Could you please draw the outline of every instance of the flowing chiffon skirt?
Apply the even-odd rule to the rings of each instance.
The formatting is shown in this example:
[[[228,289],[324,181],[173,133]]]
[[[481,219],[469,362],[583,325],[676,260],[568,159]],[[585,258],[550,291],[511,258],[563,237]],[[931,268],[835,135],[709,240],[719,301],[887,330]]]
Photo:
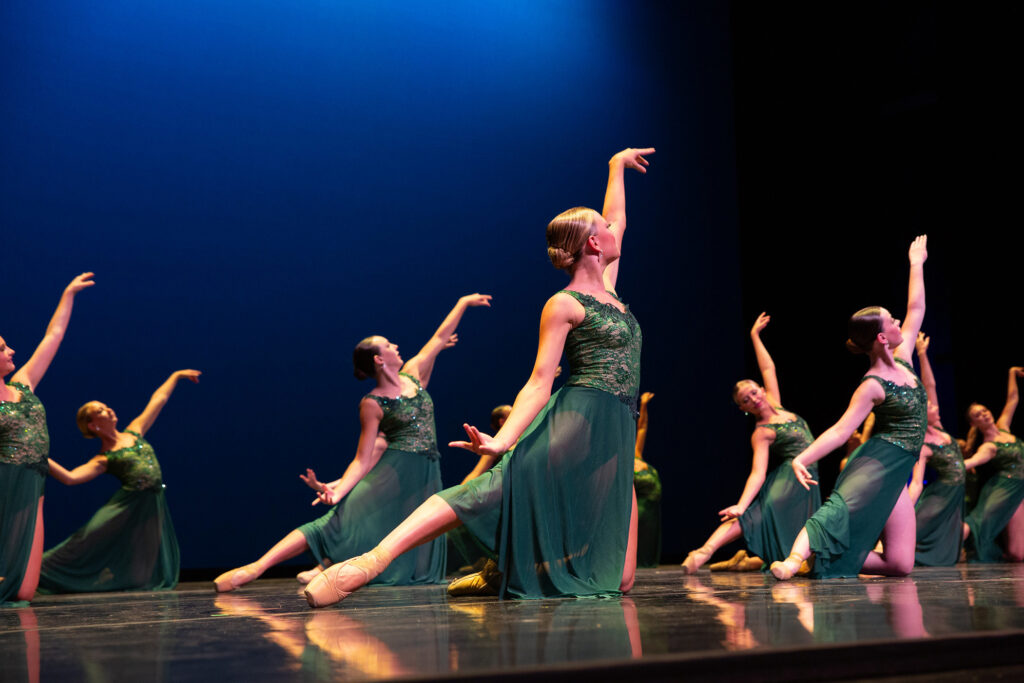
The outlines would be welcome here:
[[[977,504],[967,517],[966,521],[971,530],[968,539],[968,546],[973,548],[970,558],[971,562],[992,563],[1003,561],[1003,551],[996,540],[1024,499],[1024,480],[1004,477],[996,474],[987,481],[980,492]]]
[[[947,484],[936,480],[925,487],[915,506],[917,529],[915,564],[925,566],[953,566],[958,561],[962,544],[962,528],[964,520],[965,488],[963,483]]]
[[[768,565],[775,561],[782,561],[787,557],[797,536],[808,520],[821,506],[820,488],[813,486],[808,491],[797,480],[791,465],[791,459],[786,459],[768,474],[756,498],[739,519],[748,552],[764,561]],[[816,474],[816,469],[811,467],[812,476]]]
[[[32,466],[0,463],[0,605],[5,603],[26,604],[17,602],[16,595],[24,578],[30,556],[37,518],[39,500],[43,494],[46,476],[44,471]]]

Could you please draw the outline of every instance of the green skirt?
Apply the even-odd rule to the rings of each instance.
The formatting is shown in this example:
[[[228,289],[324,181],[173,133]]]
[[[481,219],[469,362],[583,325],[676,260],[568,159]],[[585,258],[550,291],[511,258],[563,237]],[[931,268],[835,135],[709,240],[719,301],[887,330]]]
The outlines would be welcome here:
[[[324,565],[343,561],[370,551],[421,504],[442,487],[438,461],[424,454],[387,449],[372,470],[364,476],[343,499],[322,517],[299,527],[318,562]],[[369,585],[406,585],[439,583],[444,581],[447,550],[444,535],[399,556]]]
[[[970,556],[970,562],[995,563],[1003,561],[1003,550],[997,543],[997,539],[1024,499],[1024,480],[1008,478],[995,474],[987,481],[979,494],[978,503],[965,519],[971,530],[967,545],[974,549]]]
[[[818,486],[813,486],[808,491],[797,480],[791,465],[791,459],[786,459],[768,474],[756,498],[739,519],[748,552],[760,558],[768,565],[775,561],[782,561],[787,557],[797,536],[808,520],[821,506],[821,495]],[[811,472],[816,476],[816,469],[812,465]]]
[[[958,561],[962,544],[965,500],[965,483],[950,484],[934,481],[925,487],[915,506],[917,528],[916,537],[915,564],[925,566],[954,566]]]
[[[139,491],[121,488],[93,516],[88,523],[63,542],[44,553],[38,591],[43,594],[134,590],[168,590],[177,586],[180,564],[179,549],[163,488]]]
[[[25,575],[30,556],[37,518],[39,500],[43,493],[46,476],[43,470],[31,466],[0,463],[0,604],[14,601]]]
[[[821,507],[806,523],[811,549],[815,557],[811,577],[816,578],[857,577],[869,552],[874,548],[899,497],[906,485],[918,456],[880,438],[872,437],[853,454],[838,478],[833,492]]]
[[[618,595],[625,563],[633,492],[633,463],[636,428],[630,409],[613,395],[593,388],[570,386],[557,391],[520,438],[513,452],[507,453],[495,467],[468,483],[439,493],[478,541],[497,556],[503,575],[502,596],[524,598]]]
[[[638,513],[637,567],[657,567],[660,562],[662,543],[661,488],[660,478],[656,470],[649,465],[646,469],[634,472],[634,487],[637,495]]]

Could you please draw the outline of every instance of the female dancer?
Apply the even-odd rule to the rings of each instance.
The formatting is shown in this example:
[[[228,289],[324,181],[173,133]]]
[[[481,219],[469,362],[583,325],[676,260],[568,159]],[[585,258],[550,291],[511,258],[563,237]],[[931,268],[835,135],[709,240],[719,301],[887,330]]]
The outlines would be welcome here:
[[[774,363],[759,335],[771,319],[766,313],[760,313],[750,332],[764,387],[751,380],[740,380],[733,389],[733,398],[740,410],[753,415],[757,420],[751,441],[754,456],[751,472],[738,502],[718,512],[723,522],[710,536],[704,546],[689,553],[682,565],[686,573],[694,573],[722,546],[743,537],[753,558],[742,556],[735,557],[737,569],[761,568],[763,560],[769,563],[783,559],[806,521],[821,505],[819,489],[808,490],[801,486],[793,472],[790,460],[809,446],[815,440],[805,421],[797,415],[782,408]],[[777,463],[770,473],[766,471],[772,455]],[[816,468],[812,467],[812,474],[816,476]]]
[[[328,569],[308,586],[305,594],[311,606],[331,605],[374,578],[401,554],[463,523],[496,556],[503,576],[500,594],[521,597],[596,595],[627,591],[632,586],[636,559],[636,502],[632,484],[632,465],[636,426],[634,419],[639,382],[640,328],[614,292],[625,221],[624,169],[631,168],[644,172],[653,149],[626,149],[611,158],[603,213],[579,207],[562,213],[547,226],[548,252],[554,265],[571,273],[570,286],[551,297],[542,311],[538,354],[530,379],[518,395],[504,426],[493,437],[465,424],[470,440],[450,443],[481,454],[505,454],[497,465],[473,480],[431,497],[368,553]],[[564,347],[573,372],[565,387],[551,397],[552,380]]]
[[[439,352],[454,343],[456,329],[467,307],[490,306],[491,295],[472,294],[462,297],[417,355],[404,363],[396,345],[380,335],[368,337],[357,345],[353,354],[354,374],[358,380],[373,378],[376,385],[358,404],[361,429],[356,455],[339,479],[326,484],[318,481],[312,469],[300,477],[317,492],[318,500],[334,506],[327,514],[290,532],[255,562],[220,575],[214,581],[217,592],[231,591],[257,578],[268,569],[309,549],[323,568],[339,558],[371,549],[378,538],[441,488],[433,404],[426,390]],[[394,585],[436,583],[442,579],[447,555],[443,538],[393,565],[376,583]],[[382,431],[388,446],[382,453],[374,447]]]
[[[43,548],[43,490],[48,467],[49,440],[44,408],[34,393],[35,388],[44,376],[62,341],[72,312],[75,294],[93,284],[91,271],[75,277],[65,289],[42,340],[29,360],[14,375],[10,384],[0,381],[0,604],[12,599],[20,601],[31,600],[36,591]],[[13,349],[0,337],[0,379],[14,371]]]
[[[811,576],[817,578],[856,576],[860,572],[889,575],[907,575],[914,563],[915,519],[906,484],[923,445],[926,427],[927,395],[911,364],[914,346],[925,312],[923,265],[927,257],[927,236],[916,237],[909,250],[910,269],[907,318],[902,326],[882,307],[863,308],[850,317],[848,347],[851,351],[870,355],[870,366],[843,416],[791,462],[798,479],[803,485],[816,484],[807,467],[844,444],[873,409],[877,417],[872,437],[852,455],[838,478],[832,494],[800,532],[787,559],[770,565],[776,579],[790,579],[813,552],[815,560]],[[884,553],[872,551],[881,534]]]
[[[958,562],[962,540],[965,492],[965,470],[963,458],[956,440],[943,430],[939,412],[935,378],[927,354],[930,339],[920,332],[916,344],[921,371],[921,379],[928,397],[925,442],[908,489],[911,502],[915,507],[917,533],[916,538],[915,564],[926,566],[952,566]],[[923,481],[926,463],[938,477],[923,488]]]
[[[65,485],[76,485],[90,481],[106,472],[117,478],[123,486],[93,516],[88,523],[63,542],[44,553],[39,588],[42,593],[92,592],[139,589],[148,590],[170,590],[177,584],[180,563],[178,546],[163,489],[161,469],[152,447],[144,438],[170,397],[180,379],[186,379],[198,384],[200,371],[180,370],[173,373],[153,394],[143,412],[130,423],[124,432],[117,431],[117,413],[100,401],[91,401],[80,407],[76,419],[84,438],[101,438],[102,451],[87,462],[70,472],[50,458],[50,475]]]
[[[638,509],[637,554],[637,566],[646,568],[657,567],[660,562],[662,543],[661,533],[662,525],[661,508],[662,486],[657,470],[643,459],[648,426],[648,404],[655,395],[651,392],[643,392],[640,396],[639,412],[634,460],[634,488],[636,492]]]
[[[969,533],[968,544],[973,547],[971,561],[979,562],[1024,561],[1024,468],[1024,442],[1009,432],[1018,402],[1018,378],[1024,375],[1024,367],[1010,367],[1006,403],[998,420],[994,420],[990,411],[984,405],[972,404],[967,414],[972,427],[968,439],[968,451],[980,435],[984,441],[974,454],[964,462],[969,469],[990,461],[995,463],[997,470],[982,487],[977,504],[967,517],[965,534]],[[1005,553],[995,541],[1004,528],[1007,533]]]

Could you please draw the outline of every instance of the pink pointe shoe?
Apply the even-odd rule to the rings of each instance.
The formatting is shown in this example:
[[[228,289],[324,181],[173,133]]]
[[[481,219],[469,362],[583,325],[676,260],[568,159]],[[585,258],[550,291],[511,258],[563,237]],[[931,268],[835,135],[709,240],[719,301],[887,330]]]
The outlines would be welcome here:
[[[222,593],[234,590],[256,579],[260,574],[256,568],[256,564],[252,563],[243,567],[231,570],[220,575],[214,581],[216,592]]]
[[[689,553],[681,565],[685,574],[696,574],[700,567],[708,561],[714,553],[715,548],[706,545]]]
[[[334,604],[346,598],[354,591],[368,583],[386,569],[392,559],[382,550],[376,548],[369,552],[341,563],[332,565],[310,582],[304,592],[308,604],[312,607],[322,607]]]
[[[300,584],[307,585],[324,571],[318,566],[308,570],[300,572],[296,575],[296,578]]]
[[[779,580],[788,580],[798,573],[804,563],[804,558],[797,553],[791,553],[783,562],[776,561],[771,564],[770,570],[774,577]]]

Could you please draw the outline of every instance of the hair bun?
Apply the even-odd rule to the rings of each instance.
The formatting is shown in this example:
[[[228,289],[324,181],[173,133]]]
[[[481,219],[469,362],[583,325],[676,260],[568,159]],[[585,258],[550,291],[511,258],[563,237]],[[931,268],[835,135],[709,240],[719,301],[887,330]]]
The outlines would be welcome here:
[[[561,248],[548,246],[548,256],[554,266],[559,269],[565,269],[570,267],[575,263],[575,259],[574,255]]]
[[[867,353],[851,339],[848,338],[845,343],[846,347],[851,353],[859,355],[863,355]]]

